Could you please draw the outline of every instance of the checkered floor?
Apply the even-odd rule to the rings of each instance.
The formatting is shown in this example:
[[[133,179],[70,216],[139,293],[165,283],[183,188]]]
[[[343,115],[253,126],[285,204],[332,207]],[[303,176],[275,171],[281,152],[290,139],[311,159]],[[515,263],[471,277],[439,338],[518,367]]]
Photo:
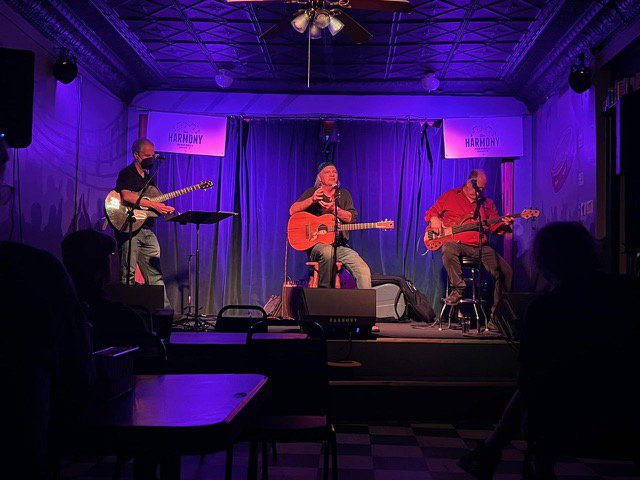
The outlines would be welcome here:
[[[419,479],[450,480],[471,478],[456,466],[456,460],[475,444],[475,439],[486,438],[490,427],[465,425],[392,423],[377,424],[337,424],[340,478],[352,480],[408,480]],[[269,479],[318,480],[322,478],[321,464],[322,458],[319,444],[278,444],[278,463],[269,467]],[[640,479],[640,471],[630,462],[607,462],[583,459],[562,458],[557,465],[556,472],[560,479]],[[62,479],[106,479],[112,477],[115,459],[110,457],[99,459],[64,459],[61,474]],[[202,461],[199,457],[184,457],[182,461],[182,478],[192,480],[224,478],[224,454],[207,455]],[[502,480],[521,478],[524,442],[516,439],[505,451],[495,479]],[[234,478],[245,479],[248,454],[248,445],[241,444],[236,447],[234,458]],[[122,479],[132,478],[132,466],[130,462],[124,469]]]

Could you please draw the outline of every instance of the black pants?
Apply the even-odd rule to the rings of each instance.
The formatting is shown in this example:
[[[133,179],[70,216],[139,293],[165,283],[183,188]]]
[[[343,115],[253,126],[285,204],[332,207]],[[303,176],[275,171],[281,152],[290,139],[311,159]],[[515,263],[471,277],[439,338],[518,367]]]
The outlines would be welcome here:
[[[478,257],[478,247],[454,242],[446,242],[442,248],[442,255],[443,263],[448,275],[450,283],[453,289],[463,292],[466,286],[466,284],[462,276],[462,269],[460,259],[461,255],[477,259]],[[494,280],[494,301],[493,306],[497,305],[504,293],[511,290],[513,271],[507,262],[489,246],[484,245],[482,249],[482,263],[487,271],[491,274]]]

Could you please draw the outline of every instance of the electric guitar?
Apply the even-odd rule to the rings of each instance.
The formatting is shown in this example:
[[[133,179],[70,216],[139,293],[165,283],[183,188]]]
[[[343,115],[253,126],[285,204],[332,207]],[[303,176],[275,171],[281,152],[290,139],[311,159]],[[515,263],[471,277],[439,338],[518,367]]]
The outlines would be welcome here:
[[[451,227],[444,227],[438,231],[429,227],[426,229],[424,241],[428,250],[435,251],[441,248],[444,243],[452,241],[457,242],[460,240],[455,235],[464,232],[478,230],[480,222],[469,222],[471,218],[467,218],[462,221],[460,225]],[[501,222],[503,217],[509,217],[522,218],[528,220],[532,218],[537,218],[540,214],[540,210],[530,209],[524,209],[521,213],[502,216],[483,221],[482,226],[487,226]]]
[[[107,220],[113,229],[119,232],[129,233],[128,218],[128,211],[134,207],[122,200],[120,194],[113,189],[105,199],[104,207]],[[155,202],[162,202],[199,189],[205,190],[213,186],[213,182],[207,180],[192,186],[170,192],[166,194],[162,194],[155,186],[151,185],[147,188],[146,194],[143,198]],[[140,206],[134,209],[134,220],[132,223],[132,233],[137,232],[148,218],[161,216],[158,212],[152,209]],[[136,195],[140,192],[132,192]]]
[[[287,228],[287,235],[289,243],[295,250],[302,251],[309,249],[319,243],[332,244],[335,238],[334,217],[332,214],[325,214],[320,216],[316,216],[307,212],[298,212],[290,217]],[[386,220],[373,223],[342,223],[338,226],[339,231],[348,231],[368,229],[374,229],[391,230],[395,228],[394,221],[385,219]]]

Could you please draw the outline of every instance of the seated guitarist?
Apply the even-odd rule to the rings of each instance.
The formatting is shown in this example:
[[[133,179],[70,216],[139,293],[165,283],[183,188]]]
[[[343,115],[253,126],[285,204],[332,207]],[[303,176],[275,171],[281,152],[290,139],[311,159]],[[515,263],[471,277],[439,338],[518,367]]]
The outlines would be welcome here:
[[[323,162],[317,169],[317,177],[314,187],[306,189],[296,202],[292,204],[289,211],[290,215],[300,212],[305,211],[317,216],[329,213],[334,214],[336,203],[338,207],[338,217],[341,223],[351,223],[355,221],[358,214],[354,206],[351,194],[346,189],[340,189],[338,199],[335,198],[336,192],[334,186],[338,184],[338,173],[334,164],[330,162]],[[371,289],[371,275],[369,267],[356,251],[348,247],[348,232],[340,232],[340,239],[336,251],[337,257],[335,261],[341,262],[354,278],[359,289]],[[319,288],[331,288],[331,265],[333,257],[333,245],[318,243],[307,251],[310,260],[319,263]]]
[[[446,236],[449,228],[465,223],[473,222],[477,199],[481,200],[480,213],[482,221],[500,216],[494,203],[491,199],[481,196],[487,184],[487,176],[483,170],[472,170],[464,186],[446,191],[425,214],[425,219],[431,228],[437,231],[441,229]],[[462,275],[460,255],[478,258],[479,232],[475,230],[457,233],[456,240],[444,243],[442,247],[442,260],[452,286],[449,294],[445,299],[445,303],[449,305],[455,305],[462,299],[466,285]],[[487,245],[487,236],[483,234],[482,263],[494,278],[494,306],[497,305],[503,293],[511,289],[512,269],[503,258]],[[510,232],[514,217],[504,216],[501,221],[485,228],[496,234]]]
[[[154,218],[147,218],[139,231],[135,233],[132,240],[131,257],[131,264],[127,271],[127,263],[129,236],[126,230],[122,233],[116,232],[116,238],[121,260],[121,283],[126,284],[128,275],[132,286],[134,282],[135,266],[139,266],[146,283],[150,285],[164,285],[160,262],[160,247],[157,238],[151,229],[154,223]],[[146,138],[139,138],[132,144],[133,162],[119,172],[115,189],[128,204],[135,205],[138,199],[138,192],[143,189],[149,177],[148,170],[152,168],[154,161],[154,144]],[[165,204],[142,198],[139,206],[152,208],[161,214],[173,213],[174,208]],[[164,308],[171,308],[165,289],[164,300]],[[151,180],[150,185],[155,186],[155,181]]]

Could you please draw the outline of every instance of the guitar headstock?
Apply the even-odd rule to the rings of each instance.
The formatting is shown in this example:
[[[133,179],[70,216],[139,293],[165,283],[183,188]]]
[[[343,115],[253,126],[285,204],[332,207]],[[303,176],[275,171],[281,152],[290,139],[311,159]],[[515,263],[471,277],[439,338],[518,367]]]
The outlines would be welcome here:
[[[523,210],[520,216],[524,219],[529,220],[527,219],[535,218],[539,217],[540,213],[540,211],[536,209],[526,209],[524,210]]]
[[[212,187],[213,186],[213,182],[211,180],[207,180],[199,183],[198,185],[200,189],[205,190]]]
[[[385,219],[384,221],[380,221],[376,223],[376,227],[377,229],[388,230],[393,230],[395,227],[394,222],[393,220]]]

